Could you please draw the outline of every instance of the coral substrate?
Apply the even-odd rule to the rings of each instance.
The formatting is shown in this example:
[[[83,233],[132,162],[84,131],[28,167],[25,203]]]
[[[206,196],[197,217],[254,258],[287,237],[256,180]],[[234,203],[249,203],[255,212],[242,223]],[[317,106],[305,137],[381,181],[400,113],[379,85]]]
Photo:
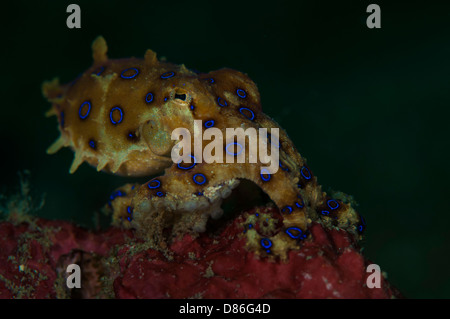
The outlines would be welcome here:
[[[0,238],[2,245],[0,252],[0,298],[391,298],[402,297],[383,276],[380,288],[368,288],[366,284],[367,277],[366,266],[371,263],[364,258],[353,235],[342,230],[328,229],[317,223],[312,224],[309,235],[298,250],[290,250],[286,262],[276,257],[270,259],[270,252],[265,258],[246,249],[252,230],[263,234],[275,228],[272,217],[278,215],[278,210],[269,206],[251,209],[224,223],[208,225],[210,230],[197,236],[185,235],[175,241],[164,251],[153,249],[148,242],[137,238],[132,230],[122,230],[114,227],[98,232],[89,231],[65,221],[53,221],[34,218],[18,223],[6,221],[0,223]],[[66,285],[67,274],[66,269],[69,264],[78,264],[82,272],[81,288],[68,289]]]

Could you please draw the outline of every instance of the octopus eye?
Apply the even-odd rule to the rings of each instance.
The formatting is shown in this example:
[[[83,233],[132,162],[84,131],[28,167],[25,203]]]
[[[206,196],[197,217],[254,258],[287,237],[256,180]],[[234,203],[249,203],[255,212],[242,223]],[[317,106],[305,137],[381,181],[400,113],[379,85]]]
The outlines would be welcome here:
[[[181,89],[175,89],[177,90],[173,90],[170,94],[170,99],[176,102],[184,104],[191,104],[192,100],[192,96],[185,90]]]
[[[175,97],[173,98],[178,99],[184,101],[186,100],[186,94],[175,94]]]

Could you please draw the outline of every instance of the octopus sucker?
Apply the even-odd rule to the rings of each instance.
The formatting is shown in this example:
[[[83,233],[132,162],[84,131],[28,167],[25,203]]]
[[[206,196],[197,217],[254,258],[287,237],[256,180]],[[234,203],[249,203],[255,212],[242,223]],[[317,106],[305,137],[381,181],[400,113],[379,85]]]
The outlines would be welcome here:
[[[206,73],[193,72],[184,65],[175,65],[157,57],[155,52],[147,49],[144,58],[110,59],[107,54],[107,44],[103,37],[98,37],[92,44],[93,65],[76,79],[68,84],[61,84],[57,78],[42,85],[43,94],[53,106],[45,115],[57,117],[61,135],[46,152],[53,154],[63,147],[70,147],[76,153],[69,172],[73,174],[82,163],[86,162],[100,171],[126,176],[155,176],[143,184],[127,184],[113,192],[108,204],[115,225],[135,229],[140,236],[163,248],[177,236],[187,233],[195,234],[206,231],[209,219],[220,219],[222,215],[222,202],[246,179],[264,191],[279,210],[279,216],[266,216],[264,222],[259,216],[248,216],[243,235],[247,238],[246,247],[260,257],[280,258],[286,260],[290,250],[298,249],[310,236],[308,229],[314,221],[331,228],[342,228],[359,237],[366,226],[364,219],[354,210],[351,203],[327,195],[285,131],[271,118],[263,113],[258,88],[247,74],[226,68]],[[174,139],[173,133],[182,127],[195,139],[187,144],[191,147],[180,161],[172,160],[173,152],[182,138]],[[275,163],[255,162],[255,150],[265,149],[279,154]],[[242,141],[236,136],[226,136],[230,132],[247,132]],[[250,226],[255,222],[261,222],[260,231]],[[227,137],[216,141],[216,132]],[[195,136],[200,136],[200,142],[196,142]],[[250,132],[258,132],[255,138]],[[278,168],[273,172],[271,164]],[[221,157],[227,160],[218,161]]]

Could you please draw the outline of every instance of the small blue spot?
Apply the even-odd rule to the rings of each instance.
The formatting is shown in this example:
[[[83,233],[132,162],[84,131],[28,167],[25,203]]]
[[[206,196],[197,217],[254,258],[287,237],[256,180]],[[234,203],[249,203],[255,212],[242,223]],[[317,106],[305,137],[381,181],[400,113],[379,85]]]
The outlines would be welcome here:
[[[175,74],[174,72],[167,72],[161,75],[161,79],[165,79],[173,77]]]
[[[116,190],[118,191],[114,191],[110,196],[110,199],[111,201],[115,199],[117,197],[121,197],[126,196],[126,193],[120,190]]]
[[[146,103],[150,103],[154,100],[154,96],[153,93],[149,92],[149,94],[148,92],[145,98]]]
[[[113,107],[110,112],[110,119],[112,123],[112,124],[116,125],[122,122],[123,118],[123,112],[121,108],[117,106],[115,107]],[[113,118],[113,113],[116,111],[118,111],[120,115],[120,119],[116,121]]]
[[[89,140],[89,145],[92,149],[96,149],[96,145],[94,140],[90,139],[92,140]]]
[[[248,227],[250,229],[254,226],[251,224],[249,224]]]
[[[220,97],[218,97],[217,100],[218,105],[221,107],[229,106],[228,105],[228,104],[226,100]]]
[[[260,174],[262,180],[266,182],[270,180],[271,179],[271,175],[268,170],[264,168],[265,169],[261,169]],[[267,175],[267,177],[263,176],[266,175]]]
[[[136,68],[129,68],[124,70],[123,70],[120,76],[124,79],[132,79],[136,77],[139,73],[139,70]],[[128,72],[129,71],[133,71],[131,75],[128,76],[124,74]]]
[[[292,207],[287,205],[287,206],[284,207],[281,211],[282,213],[286,213],[287,212],[289,214],[291,214],[293,210],[293,209]]]
[[[237,88],[236,93],[240,98],[246,98],[247,94],[246,93],[243,89],[238,89]]]
[[[129,205],[127,208],[127,212],[128,214],[132,214],[132,209]]]
[[[96,76],[100,76],[103,72],[105,69],[105,67],[103,66],[99,68],[92,73],[93,74],[98,75]]]
[[[366,225],[365,218],[364,220],[363,216],[359,215],[360,218],[363,225]]]
[[[331,213],[330,212],[325,210],[322,210],[321,213],[322,215],[327,216]]]
[[[198,195],[196,196],[203,196],[203,192],[198,192],[194,194]]]
[[[63,111],[61,111],[60,114],[60,122],[61,128],[64,128],[65,120],[65,115]]]
[[[205,128],[209,128],[214,126],[215,121],[213,120],[208,120],[210,121],[206,121],[204,124]]]
[[[241,154],[244,149],[242,145],[240,143],[234,142],[230,142],[232,143],[227,144],[226,149],[225,149],[227,153],[228,154],[232,156],[236,156],[240,154]],[[232,145],[238,145],[240,148],[241,149],[237,152],[239,153],[233,153],[228,151],[228,148]]]
[[[131,222],[132,218],[131,220],[131,217],[127,217],[127,220]]]
[[[239,110],[239,112],[243,115],[248,119],[252,121],[255,119],[255,115],[253,111],[248,108],[242,107]],[[244,114],[243,111],[247,111],[250,112],[251,116],[247,115],[249,114]]]
[[[165,97],[164,99],[165,103],[168,99],[168,97]]]
[[[299,201],[295,202],[295,205],[299,208],[303,208],[304,206],[304,202],[301,196],[299,195],[298,194]]]
[[[149,182],[148,187],[151,189],[156,189],[160,187],[161,186],[161,182],[157,179],[152,180],[154,181]]]
[[[194,105],[190,105],[190,109],[193,110],[194,110],[195,106],[194,108]]]
[[[259,213],[256,213],[255,216],[258,217],[259,217]]]
[[[91,105],[92,106],[90,101],[86,101],[82,103],[79,109],[79,117],[84,120],[85,119],[87,118],[90,113],[91,109]],[[87,109],[88,108],[84,115],[82,115],[83,108],[84,110],[87,105]]]
[[[283,170],[289,172],[289,169],[285,166],[284,165],[280,160],[279,162],[279,167]]]
[[[207,180],[205,175],[200,173],[196,173],[198,174],[194,174],[193,179],[193,180],[196,184],[201,185],[205,184]],[[200,179],[200,180],[197,179],[201,178]]]

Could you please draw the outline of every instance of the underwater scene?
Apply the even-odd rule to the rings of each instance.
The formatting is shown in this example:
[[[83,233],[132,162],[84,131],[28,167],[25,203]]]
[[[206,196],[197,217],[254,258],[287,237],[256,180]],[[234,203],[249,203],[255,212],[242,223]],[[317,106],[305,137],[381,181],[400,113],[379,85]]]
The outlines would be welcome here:
[[[242,299],[241,307],[223,307],[223,313],[269,313],[268,304],[245,304],[248,299],[442,299],[450,298],[450,237],[448,148],[449,144],[450,4],[444,2],[404,1],[273,1],[269,2],[57,1],[7,2],[2,20],[2,115],[0,119],[3,170],[0,186],[0,299]],[[214,311],[187,305],[176,312],[195,314]]]

